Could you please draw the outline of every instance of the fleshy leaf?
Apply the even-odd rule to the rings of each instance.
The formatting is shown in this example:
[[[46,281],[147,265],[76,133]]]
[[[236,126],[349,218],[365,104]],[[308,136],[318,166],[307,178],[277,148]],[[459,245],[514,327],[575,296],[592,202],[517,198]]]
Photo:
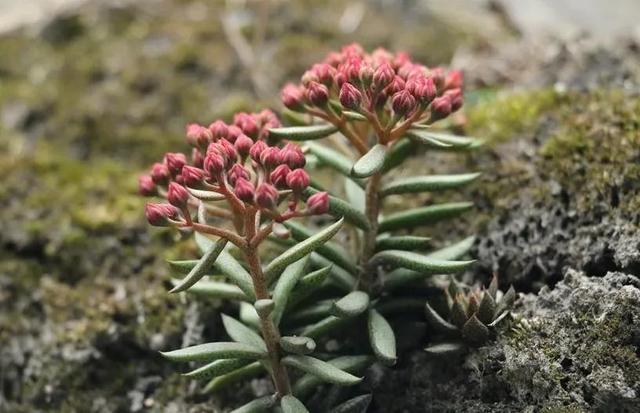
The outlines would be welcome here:
[[[372,394],[367,394],[352,398],[346,401],[335,407],[331,411],[331,413],[366,413],[367,410],[371,402],[372,398]]]
[[[196,266],[199,260],[168,260],[171,269],[177,273],[186,275]]]
[[[443,273],[455,273],[465,269],[474,262],[473,260],[467,261],[454,261],[433,259],[417,253],[398,250],[385,250],[374,255],[371,261],[388,264],[397,267],[405,268],[416,271],[422,272],[426,274]]]
[[[185,278],[178,283],[169,293],[175,293],[184,291],[188,289],[196,283],[210,271],[215,262],[227,244],[228,240],[220,238],[216,241],[202,257]]]
[[[426,302],[425,310],[426,318],[430,325],[436,330],[443,333],[452,334],[458,334],[459,332],[458,328],[454,325],[450,323],[445,320]]]
[[[483,324],[476,316],[477,315],[472,315],[467,321],[462,328],[462,333],[465,338],[473,343],[478,344],[482,344],[487,340],[489,335],[489,331],[488,327]]]
[[[290,353],[304,355],[312,353],[316,349],[316,344],[314,340],[308,337],[302,336],[283,336],[280,340],[280,345],[283,350]]]
[[[390,215],[381,220],[378,231],[383,232],[409,228],[413,228],[418,226],[431,224],[442,220],[458,216],[464,212],[468,211],[473,207],[473,203],[467,202],[457,202],[453,203],[446,203],[424,207],[412,209]]]
[[[407,138],[401,138],[393,144],[387,154],[382,170],[383,172],[387,172],[393,169],[400,164],[414,153],[417,146],[413,141]]]
[[[396,342],[395,335],[391,327],[385,318],[373,309],[369,311],[368,324],[369,337],[371,346],[377,358],[387,365],[394,365],[397,359],[396,352]]]
[[[254,307],[256,311],[259,316],[264,318],[268,317],[272,313],[275,308],[275,302],[271,299],[259,299],[254,302]]]
[[[326,382],[342,385],[353,385],[359,383],[362,379],[344,371],[326,362],[312,357],[301,355],[290,355],[282,358],[282,363],[286,365],[300,370],[313,375]]]
[[[448,355],[459,354],[463,352],[466,348],[464,344],[459,342],[447,342],[433,345],[426,348],[425,347],[425,351],[431,355],[438,356],[444,356]]]
[[[206,343],[166,352],[160,352],[163,356],[173,361],[183,362],[204,360],[205,361],[220,359],[236,358],[249,359],[259,359],[265,357],[266,353],[262,350],[254,346],[242,343],[230,342],[215,342],[213,343]]]
[[[313,142],[308,142],[304,144],[309,150],[313,154],[324,164],[330,167],[343,175],[352,179],[361,186],[364,186],[363,181],[354,178],[350,175],[353,162],[349,158],[325,145],[321,145]]]
[[[383,166],[388,148],[386,145],[380,144],[376,144],[354,164],[351,170],[351,175],[357,178],[365,178],[373,175],[381,170]]]
[[[461,187],[471,182],[480,176],[480,173],[469,173],[467,174],[445,175],[419,176],[415,177],[403,178],[392,182],[383,186],[380,193],[381,197],[395,194],[416,193],[420,193],[430,191],[436,191]]]
[[[346,292],[351,291],[357,282],[356,278],[342,267],[335,265],[328,259],[316,253],[311,253],[311,261],[314,267],[324,267],[331,266],[330,279],[333,284]]]
[[[289,300],[290,305],[295,305],[321,287],[326,280],[327,280],[333,266],[326,266],[312,272],[302,277],[298,282]]]
[[[408,250],[425,250],[429,245],[430,238],[417,236],[408,236],[398,236],[378,237],[376,241],[376,251],[391,249]]]
[[[227,199],[225,195],[216,192],[191,188],[187,187],[188,191],[195,197],[201,200],[206,201],[221,201]]]
[[[340,229],[344,222],[344,218],[318,232],[305,240],[293,246],[274,259],[264,270],[264,275],[268,283],[280,275],[287,266],[298,260],[316,249],[334,236]]]
[[[370,226],[366,217],[362,212],[347,202],[335,196],[329,195],[329,214],[337,218],[344,217],[346,221],[347,221],[361,229],[368,230]],[[316,188],[308,187],[303,193],[303,197],[306,199],[312,195],[319,192]]]
[[[339,369],[350,373],[357,374],[369,366],[373,361],[373,357],[361,355],[359,356],[342,356],[328,361],[329,364]],[[293,393],[299,397],[306,397],[310,392],[315,390],[323,381],[314,375],[306,374],[297,380],[293,388]]]
[[[298,281],[303,275],[308,262],[308,256],[306,256],[287,266],[280,277],[279,277],[273,292],[273,299],[275,306],[272,315],[275,324],[278,325],[285,309],[290,295]]]
[[[476,238],[474,236],[470,236],[458,242],[440,249],[430,253],[426,256],[433,259],[450,260],[454,260],[458,259],[466,254],[470,250],[474,243]]]
[[[270,396],[264,396],[260,398],[254,400],[230,412],[231,413],[266,413],[270,411],[272,407],[276,404],[276,400],[273,396],[269,395]]]
[[[315,321],[328,316],[333,308],[333,301],[329,299],[328,300],[324,300],[312,302],[307,306],[302,308],[297,309],[288,314],[286,319],[288,323],[298,324],[303,323],[307,323]]]
[[[201,280],[188,289],[188,293],[200,296],[212,298],[238,300],[245,301],[249,301],[249,299],[244,292],[234,285],[223,282]],[[178,280],[171,280],[176,286],[180,281]]]
[[[343,248],[330,241],[329,240],[315,249],[316,252],[342,267],[353,273],[357,272],[357,267],[350,257],[345,253]],[[296,222],[288,221],[283,224],[291,231],[291,234],[296,241],[303,241],[313,236],[313,231],[307,228],[303,225]]]
[[[443,148],[448,146],[452,150],[463,150],[474,149],[482,145],[483,140],[471,137],[459,136],[430,131],[430,130],[412,128],[406,133],[410,138],[434,148]]]
[[[344,180],[344,187],[345,191],[346,199],[350,204],[360,212],[364,213],[366,206],[366,194],[363,188],[350,179],[346,178]]]
[[[307,327],[300,332],[300,334],[309,337],[316,339],[340,327],[346,323],[349,319],[334,317],[336,316],[330,316],[321,320],[314,324]]]
[[[357,112],[349,111],[344,111],[342,112],[345,117],[350,120],[361,121],[366,121],[367,119],[365,116]]]
[[[260,327],[260,320],[257,312],[254,306],[245,302],[240,302],[240,306],[239,317],[244,324],[249,325],[257,329]]]
[[[281,400],[280,404],[282,409],[283,413],[310,413],[303,404],[303,403],[293,396],[291,395],[285,395]]]
[[[214,378],[207,384],[203,390],[203,393],[214,392],[239,381],[254,377],[264,373],[265,371],[263,364],[260,362],[254,362],[250,364],[223,375]]]
[[[493,298],[488,291],[484,291],[478,310],[477,315],[480,321],[485,324],[488,324],[492,322],[494,318],[495,312],[497,306]]]
[[[334,133],[338,130],[333,124],[323,124],[321,125],[299,126],[276,128],[269,129],[269,136],[282,139],[286,139],[292,141],[303,141],[319,139],[326,137]]]
[[[255,331],[233,318],[222,313],[222,319],[224,327],[227,333],[234,341],[254,346],[266,352],[267,351],[266,346],[262,338]]]
[[[216,360],[206,365],[184,374],[186,376],[191,378],[209,380],[215,377],[221,376],[245,366],[251,363],[251,361],[246,359],[223,359],[221,360]]]
[[[333,304],[332,312],[335,316],[343,318],[354,317],[364,312],[369,307],[369,296],[366,292],[360,291],[354,291],[340,299]]]

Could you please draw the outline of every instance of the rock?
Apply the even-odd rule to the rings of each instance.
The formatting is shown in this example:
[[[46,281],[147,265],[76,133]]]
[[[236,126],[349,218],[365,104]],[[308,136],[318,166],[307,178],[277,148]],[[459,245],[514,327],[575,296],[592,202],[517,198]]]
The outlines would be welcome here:
[[[385,379],[384,385],[374,391],[375,412],[438,412],[442,411],[471,412],[572,411],[633,412],[640,408],[640,359],[637,353],[640,343],[640,278],[619,272],[611,272],[600,278],[593,278],[574,270],[568,270],[563,280],[553,288],[543,288],[537,296],[530,294],[520,298],[514,311],[516,320],[495,342],[473,351],[457,360],[433,360],[418,351]]]

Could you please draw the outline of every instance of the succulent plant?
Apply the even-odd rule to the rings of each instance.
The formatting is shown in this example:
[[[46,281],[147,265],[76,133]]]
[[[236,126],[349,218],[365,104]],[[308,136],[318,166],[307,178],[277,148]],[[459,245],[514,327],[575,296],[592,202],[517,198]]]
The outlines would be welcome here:
[[[516,298],[515,290],[511,287],[504,293],[498,289],[498,281],[495,275],[487,289],[471,289],[458,283],[453,278],[444,292],[446,300],[445,311],[439,313],[427,302],[425,310],[426,318],[432,329],[440,337],[446,340],[432,345],[424,349],[431,354],[444,354],[462,351],[468,346],[479,346],[485,344],[490,338],[495,328],[508,314]]]
[[[218,120],[207,127],[195,124],[187,126],[186,135],[192,154],[169,153],[138,181],[141,195],[165,197],[168,203],[148,203],[145,214],[152,225],[173,227],[184,233],[194,233],[202,258],[169,262],[182,279],[175,279],[172,291],[238,302],[238,316],[223,315],[223,324],[231,341],[208,343],[162,353],[171,360],[186,362],[200,361],[205,364],[185,375],[209,381],[204,390],[214,391],[234,381],[268,373],[272,379],[276,393],[250,402],[236,412],[249,412],[279,409],[286,413],[307,411],[304,406],[322,383],[344,386],[360,383],[359,373],[377,361],[391,366],[397,361],[396,339],[391,322],[395,316],[421,315],[426,300],[419,286],[435,274],[454,274],[471,266],[473,260],[462,260],[475,240],[472,236],[432,252],[429,237],[411,235],[412,229],[456,217],[473,208],[467,201],[435,204],[383,216],[383,202],[394,196],[419,196],[423,193],[457,189],[476,180],[478,173],[392,178],[405,159],[422,151],[469,151],[483,144],[479,139],[447,134],[434,125],[462,107],[462,74],[416,64],[406,54],[377,50],[368,55],[359,45],[348,45],[305,72],[300,85],[287,85],[283,90],[284,116],[294,125],[284,127],[271,111],[237,114],[231,125]],[[320,410],[364,411],[372,398],[362,394],[346,401],[337,388],[328,388]],[[335,185],[326,190],[308,170],[329,167],[344,177],[343,190]],[[335,217],[335,223],[326,224],[325,213]],[[326,137],[328,145],[315,142]]]

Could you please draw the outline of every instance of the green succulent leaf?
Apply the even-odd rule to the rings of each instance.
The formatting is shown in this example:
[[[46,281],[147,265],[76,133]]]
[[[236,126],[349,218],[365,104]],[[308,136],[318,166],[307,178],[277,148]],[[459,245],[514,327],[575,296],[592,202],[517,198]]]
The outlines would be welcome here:
[[[300,333],[302,335],[316,339],[317,339],[337,329],[345,324],[349,321],[349,319],[332,316],[328,316],[314,324],[307,327],[303,329]]]
[[[324,124],[320,125],[299,126],[276,128],[269,129],[270,137],[285,139],[292,141],[303,141],[320,139],[328,136],[334,133],[338,130],[334,125],[328,124]]]
[[[215,377],[207,384],[203,390],[203,393],[215,392],[222,389],[227,386],[234,383],[263,374],[265,370],[261,362],[254,362],[223,375]]]
[[[352,273],[357,273],[357,267],[350,257],[345,253],[343,248],[330,241],[328,241],[314,250],[318,253],[323,256]],[[300,242],[312,237],[314,232],[298,222],[288,221],[283,224],[290,230],[290,231],[293,238]]]
[[[241,359],[223,359],[221,360],[216,360],[206,365],[184,374],[184,376],[196,379],[210,380],[215,377],[221,376],[236,370],[251,363],[251,360]]]
[[[304,404],[292,395],[286,395],[281,399],[281,403],[280,403],[283,413],[309,413]]]
[[[312,322],[321,319],[330,315],[333,305],[332,300],[322,300],[313,302],[307,306],[302,308],[299,308],[287,315],[287,322],[295,324],[306,323]]]
[[[479,307],[477,314],[478,319],[484,324],[489,324],[494,320],[495,312],[497,306],[494,299],[489,293],[490,292],[485,291],[480,302]]]
[[[264,275],[268,283],[280,275],[287,266],[307,255],[325,243],[335,235],[340,229],[344,222],[344,218],[318,232],[305,240],[293,246],[272,261],[264,270]]]
[[[384,363],[388,365],[394,365],[397,359],[396,350],[396,342],[395,335],[391,327],[385,318],[375,310],[371,309],[369,312],[368,323],[368,327],[370,343],[376,357]]]
[[[379,228],[380,232],[392,231],[400,229],[412,228],[419,226],[431,224],[446,219],[456,217],[469,210],[473,207],[473,203],[467,202],[456,202],[452,203],[446,203],[413,209],[389,215],[380,221]]]
[[[224,299],[245,301],[249,301],[249,299],[245,293],[240,290],[237,286],[223,282],[201,280],[189,288],[187,292],[194,295],[210,298]],[[179,280],[172,280],[172,284],[176,285],[181,281]]]
[[[346,292],[351,291],[356,284],[357,280],[351,273],[341,267],[336,265],[326,258],[316,253],[311,253],[311,261],[314,267],[331,267],[330,276],[331,283]]]
[[[289,355],[282,359],[283,364],[313,375],[326,382],[342,385],[353,385],[359,383],[362,379],[344,371],[327,362],[309,356],[299,355]]]
[[[463,337],[471,342],[476,344],[480,344],[485,343],[489,336],[489,331],[488,327],[481,322],[474,313],[467,321],[462,328],[462,333]]]
[[[427,254],[427,257],[434,259],[449,260],[455,260],[467,254],[472,247],[475,242],[475,236],[470,236],[458,242],[433,252]]]
[[[370,301],[369,296],[366,292],[360,291],[354,291],[340,299],[333,304],[332,311],[333,315],[343,318],[355,317],[367,310]]]
[[[428,303],[426,303],[425,310],[426,318],[432,328],[433,327],[436,331],[443,333],[450,334],[457,334],[459,331],[457,327],[443,319]]]
[[[251,277],[241,264],[227,251],[223,250],[219,255],[214,264],[214,268],[223,274],[237,285],[251,300],[255,300],[255,294]],[[196,242],[201,250],[208,251],[213,242],[213,241],[196,231],[195,236]]]
[[[265,413],[269,412],[276,403],[276,399],[270,395],[268,396],[264,396],[260,398],[254,400],[232,411],[231,413]]]
[[[254,306],[245,302],[240,302],[240,306],[239,317],[241,321],[245,324],[253,327],[259,330],[260,326],[260,320],[257,311]]]
[[[289,300],[290,305],[294,305],[300,302],[319,289],[327,280],[333,266],[329,265],[330,266],[323,267],[308,274],[302,277],[294,289]]]
[[[312,353],[315,349],[316,345],[315,341],[311,338],[303,336],[283,336],[280,340],[280,345],[283,350],[289,353],[304,355]]]
[[[359,211],[364,213],[366,206],[366,194],[363,188],[350,179],[346,178],[344,180],[344,187],[345,191],[346,199],[353,207]]]
[[[222,319],[224,327],[227,333],[234,341],[250,345],[260,349],[265,352],[267,351],[266,346],[262,338],[255,331],[233,318],[222,313]]]
[[[275,302],[271,299],[259,299],[254,302],[254,308],[259,316],[264,318],[268,317],[272,313],[275,308]]]
[[[325,145],[321,145],[313,142],[308,142],[304,144],[309,150],[309,152],[316,156],[322,163],[330,167],[341,174],[354,180],[359,185],[364,187],[363,181],[356,179],[351,176],[351,170],[353,162],[349,158]]]
[[[388,147],[382,144],[376,144],[364,155],[355,163],[351,169],[351,175],[357,178],[366,178],[373,175],[381,170],[383,167]]]
[[[357,356],[342,356],[328,361],[329,364],[341,370],[354,374],[358,374],[370,365],[373,361],[373,357],[362,355]],[[308,394],[316,389],[323,381],[316,376],[311,374],[306,374],[297,380],[293,388],[293,392],[297,397],[305,398]]]
[[[273,299],[275,306],[272,315],[273,320],[276,325],[278,325],[285,309],[291,293],[298,281],[303,275],[309,259],[308,255],[287,266],[280,277],[279,277],[273,292]]]
[[[168,292],[175,293],[185,291],[195,284],[211,270],[213,265],[227,244],[228,240],[221,238],[211,245],[211,246],[189,273],[182,281],[171,290]]]
[[[368,230],[370,226],[366,216],[359,210],[345,201],[329,194],[329,214],[337,218],[343,217],[347,221],[361,229]],[[306,199],[316,193],[321,192],[316,189],[309,186],[303,193],[303,197]]]
[[[367,121],[367,118],[363,115],[357,112],[351,111],[343,111],[343,116],[344,114],[346,118],[350,120],[361,121]]]
[[[511,308],[514,303],[517,296],[515,290],[512,285],[500,300],[497,307],[496,314],[500,314],[507,310]]]
[[[416,236],[379,236],[376,241],[376,251],[392,249],[407,250],[423,250],[429,247],[430,238],[426,237]]]
[[[430,346],[424,349],[427,353],[433,356],[446,356],[450,355],[459,354],[463,352],[466,348],[465,344],[458,342],[447,342],[445,343],[441,343]]]
[[[392,182],[383,186],[380,193],[381,196],[385,196],[397,194],[416,193],[420,193],[430,191],[438,191],[448,189],[458,188],[471,182],[479,177],[481,173],[466,173],[468,174],[444,175],[420,176],[400,179]]]
[[[385,173],[393,169],[402,163],[406,159],[415,153],[416,148],[417,144],[410,139],[406,138],[401,138],[393,144],[387,154],[382,170]]]
[[[410,138],[420,143],[433,148],[444,148],[448,147],[452,150],[463,150],[474,149],[482,145],[483,141],[479,139],[470,137],[459,136],[430,131],[430,130],[412,128],[406,133]]]
[[[331,413],[366,413],[367,410],[371,402],[372,398],[372,394],[367,394],[365,395],[361,395],[350,399],[342,403],[331,410]]]
[[[465,269],[474,262],[473,260],[467,261],[454,261],[433,259],[417,253],[399,250],[385,250],[375,254],[371,261],[378,263],[383,263],[398,267],[406,268],[412,270],[422,272],[426,274],[443,273],[455,273]]]
[[[187,275],[197,264],[200,260],[168,260],[171,269],[179,274]]]
[[[160,352],[163,356],[173,361],[181,362],[196,361],[208,361],[218,359],[240,358],[245,359],[260,359],[266,357],[266,352],[255,346],[243,343],[229,342],[216,342],[212,343],[206,343],[166,352]]]
[[[190,188],[187,187],[188,191],[195,197],[201,200],[206,201],[221,201],[227,199],[225,195],[215,192],[211,191],[201,190]]]

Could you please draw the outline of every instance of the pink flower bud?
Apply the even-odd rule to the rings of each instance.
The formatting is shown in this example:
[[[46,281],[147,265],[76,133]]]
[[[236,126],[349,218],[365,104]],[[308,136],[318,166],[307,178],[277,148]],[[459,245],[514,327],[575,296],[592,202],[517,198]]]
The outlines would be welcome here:
[[[318,107],[323,107],[328,103],[329,92],[326,86],[316,82],[311,81],[306,88],[306,96],[310,103]]]
[[[277,188],[282,189],[286,188],[287,186],[286,180],[288,175],[291,171],[290,167],[286,163],[278,166],[271,172],[270,176],[270,180]]]
[[[334,83],[340,88],[346,81],[347,83],[347,77],[345,73],[343,72],[336,72],[336,73],[334,76]]]
[[[454,89],[451,89],[446,91],[444,95],[449,97],[449,98],[451,102],[451,113],[455,112],[460,109],[463,105],[463,99],[462,90],[458,88]]]
[[[392,105],[394,112],[398,115],[402,116],[407,114],[414,110],[416,106],[416,100],[407,90],[403,90],[398,92],[392,96]]]
[[[461,89],[463,84],[463,74],[460,70],[455,70],[450,72],[446,77],[444,83],[444,90],[457,89]]]
[[[199,149],[195,148],[193,148],[191,157],[193,165],[199,168],[202,168],[204,160],[204,157],[202,153]]]
[[[225,165],[225,161],[221,154],[215,151],[209,151],[206,156],[204,160],[204,169],[209,173],[211,177],[216,177],[224,171]]]
[[[280,150],[276,147],[268,147],[260,154],[260,163],[266,168],[270,170],[282,163],[281,158]]]
[[[327,192],[319,192],[307,198],[307,207],[310,213],[316,215],[326,214],[329,210],[329,197]]]
[[[226,123],[220,120],[218,120],[210,124],[208,128],[212,134],[212,139],[215,141],[222,139],[227,138],[228,131],[228,127]]]
[[[405,80],[398,76],[394,76],[393,80],[392,81],[387,87],[385,91],[389,96],[393,96],[395,94],[405,89]]]
[[[237,162],[238,154],[235,148],[232,143],[227,140],[223,139],[218,142],[221,154],[223,155],[226,160],[226,166],[227,168]]]
[[[236,140],[238,136],[239,136],[244,133],[243,132],[239,127],[235,125],[232,125],[228,127],[228,131],[226,139],[228,141],[231,143],[235,143]]]
[[[308,70],[304,72],[302,78],[301,76],[301,81],[304,86],[307,86],[309,83],[314,82],[319,82],[319,78],[315,72],[311,70]]]
[[[444,69],[440,68],[442,67],[436,67],[438,68],[433,68],[430,73],[430,77],[433,79],[435,84],[438,91],[438,92],[442,92],[444,90],[445,82],[445,74]]]
[[[417,77],[411,79],[406,82],[406,90],[414,96],[417,101],[423,104],[428,103],[436,97],[436,88],[434,82],[432,78]]]
[[[395,73],[392,67],[387,63],[382,63],[374,72],[372,81],[374,86],[377,90],[381,90],[387,86],[393,81],[395,77]]]
[[[209,143],[213,138],[212,132],[209,129],[197,124],[187,124],[186,135],[187,141],[190,145],[195,147],[206,148]]]
[[[234,118],[234,124],[241,129],[243,133],[250,137],[254,139],[258,137],[259,132],[259,128],[256,119],[250,114],[241,112],[235,115]]]
[[[241,200],[245,202],[249,202],[253,201],[255,189],[253,184],[249,181],[243,178],[238,178],[236,182],[234,187],[234,191],[237,197]]]
[[[171,174],[166,164],[160,163],[155,163],[152,167],[151,173],[151,177],[154,183],[158,185],[167,185],[171,178]]]
[[[306,160],[304,154],[299,146],[289,143],[281,150],[280,155],[281,162],[288,165],[292,169],[301,168],[305,166]]]
[[[174,176],[180,174],[182,168],[186,163],[186,156],[181,153],[167,153],[165,156],[165,162],[170,172]]]
[[[145,207],[145,216],[149,223],[153,226],[167,226],[170,224],[169,219],[173,219],[177,217],[177,210],[172,205],[164,204],[151,203],[147,203]]]
[[[281,99],[285,107],[293,111],[302,111],[304,108],[304,95],[302,90],[298,86],[291,84],[287,84],[283,89],[281,93]]]
[[[360,104],[362,99],[362,95],[360,91],[356,87],[349,83],[343,83],[343,84],[340,90],[339,98],[341,103],[344,107],[352,110],[356,110],[360,108]]]
[[[152,196],[157,193],[157,189],[155,184],[151,176],[147,175],[143,175],[138,178],[138,186],[140,195],[145,196]]]
[[[241,164],[235,163],[230,169],[228,173],[228,180],[231,185],[235,185],[238,179],[243,179],[247,180],[251,177],[249,173]]]
[[[185,165],[182,170],[181,176],[182,176],[185,185],[192,188],[198,188],[201,184],[204,179],[205,175],[205,171],[199,168],[193,167],[194,166]]]
[[[368,64],[364,64],[360,67],[359,74],[359,78],[362,83],[365,87],[369,87],[369,85],[371,85],[374,73],[374,69],[369,65]]]
[[[261,155],[266,148],[267,150],[267,144],[263,141],[256,141],[252,146],[249,152],[250,155],[252,159],[256,162],[260,162],[261,156]]]
[[[332,86],[335,69],[328,64],[324,63],[314,64],[311,69],[315,75],[316,79],[314,80],[323,84],[328,87]]]
[[[452,107],[450,97],[445,95],[434,99],[431,104],[431,117],[432,121],[442,119],[446,117],[451,113]]]
[[[255,196],[255,201],[258,206],[265,209],[273,209],[276,207],[279,194],[275,187],[266,183],[262,183],[264,184],[259,185],[256,191]]]
[[[301,192],[308,187],[309,183],[310,183],[310,179],[307,173],[304,169],[296,169],[287,174],[286,181],[287,185],[291,189],[296,192]]]
[[[171,182],[168,187],[167,198],[170,204],[178,208],[183,208],[187,206],[188,201],[189,197],[189,193],[185,187],[175,182]]]
[[[245,159],[247,156],[254,143],[252,139],[242,133],[235,141],[234,146],[237,151],[240,155],[242,159]]]

